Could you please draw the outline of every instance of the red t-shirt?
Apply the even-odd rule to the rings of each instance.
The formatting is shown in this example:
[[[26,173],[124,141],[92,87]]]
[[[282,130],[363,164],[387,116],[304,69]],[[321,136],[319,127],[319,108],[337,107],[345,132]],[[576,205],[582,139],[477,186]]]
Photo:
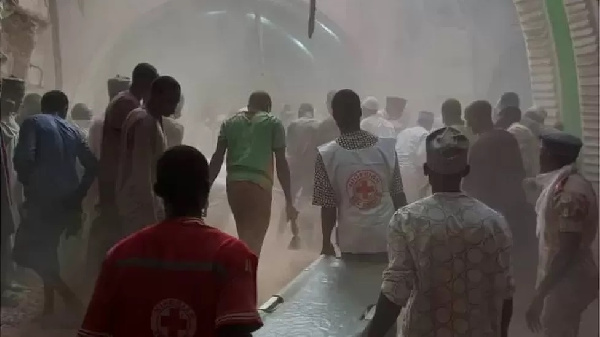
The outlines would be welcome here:
[[[228,325],[249,325],[259,328],[262,323],[256,307],[257,296],[256,283],[257,257],[240,240],[204,224],[199,218],[182,218],[166,221],[144,229],[128,237],[112,248],[103,264],[79,337],[109,337],[214,337],[218,327]]]

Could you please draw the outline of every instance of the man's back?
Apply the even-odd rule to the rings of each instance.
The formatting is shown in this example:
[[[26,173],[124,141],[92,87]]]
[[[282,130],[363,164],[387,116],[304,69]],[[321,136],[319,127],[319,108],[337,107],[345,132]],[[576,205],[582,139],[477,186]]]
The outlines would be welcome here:
[[[380,138],[395,138],[396,136],[394,125],[378,114],[375,114],[365,118],[361,122],[361,129],[371,133]]]
[[[499,336],[503,300],[511,297],[513,290],[513,282],[510,270],[510,250],[512,243],[510,231],[502,216],[482,203],[461,193],[437,193],[432,196],[415,202],[399,210],[392,221],[389,240],[392,259],[388,272],[390,281],[393,274],[406,281],[406,287],[392,291],[400,303],[411,300],[403,335],[409,337],[421,336],[426,331],[436,336],[446,332],[450,335],[458,334],[471,337],[495,337]]]
[[[120,154],[121,140],[121,133],[124,122],[130,111],[140,106],[139,100],[128,91],[123,91],[114,98],[109,104],[106,110],[104,118],[102,137],[102,142],[100,148],[99,174],[98,176],[100,199],[101,204],[110,204],[114,202]]]
[[[475,143],[471,146],[469,156],[470,174],[464,179],[463,188],[468,194],[496,210],[502,212],[508,211],[513,205],[525,203],[525,195],[522,187],[522,183],[525,177],[525,173],[518,144],[514,136],[505,130],[495,129],[480,135]]]
[[[240,112],[222,123],[219,139],[227,142],[227,155],[226,160],[228,181],[250,181],[270,190],[273,183],[273,152],[278,149],[285,149],[285,131],[280,120],[266,112],[258,112],[254,114]]]
[[[334,119],[330,115],[319,124],[317,132],[317,145],[319,146],[330,142],[334,140],[340,136],[340,132]]]
[[[320,123],[315,119],[311,118],[300,118],[291,122],[287,129],[287,153],[292,158],[297,158],[304,162],[308,162],[308,165],[312,165],[316,157],[317,150],[317,146],[315,138],[317,135],[317,131]]]
[[[397,137],[396,150],[400,167],[412,167],[417,166],[418,169],[421,169],[423,163],[417,164],[416,155],[421,145],[424,144],[428,132],[424,127],[419,126],[409,128],[405,129],[400,132]]]
[[[79,184],[79,179],[76,167],[76,161],[83,148],[87,148],[87,143],[78,128],[67,121],[57,116],[48,114],[39,114],[25,120],[22,125],[19,141],[15,153],[15,168],[18,173],[19,179],[25,186],[26,198],[50,201],[55,201],[59,198],[65,197],[76,190]]]
[[[181,218],[166,221],[138,232],[123,240],[110,251],[104,264],[103,271],[97,282],[95,294],[91,301],[82,331],[87,332],[105,333],[115,337],[128,336],[204,336],[213,337],[217,327],[229,324],[261,324],[256,308],[256,275],[257,259],[241,241],[205,224],[201,220],[193,218]],[[107,316],[112,318],[111,322],[104,321]],[[111,315],[106,315],[106,310],[110,310]]]
[[[162,204],[153,192],[153,183],[156,178],[155,166],[158,159],[166,149],[166,139],[157,119],[150,115],[141,107],[130,112],[123,125],[118,173],[118,181],[116,187],[116,200],[120,214],[124,221],[124,226],[128,234],[156,222],[163,218]]]

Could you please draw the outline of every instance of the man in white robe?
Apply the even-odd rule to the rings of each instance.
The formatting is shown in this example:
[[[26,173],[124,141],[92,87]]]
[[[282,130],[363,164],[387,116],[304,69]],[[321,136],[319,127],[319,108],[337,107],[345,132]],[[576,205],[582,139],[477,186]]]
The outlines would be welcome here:
[[[394,125],[378,113],[379,109],[379,103],[375,97],[370,96],[365,99],[362,104],[362,120],[360,125],[362,130],[366,131],[380,138],[394,138],[396,137]]]
[[[182,115],[182,111],[184,104],[184,99],[183,95],[182,95],[176,109],[174,114],[170,117],[163,118],[163,127],[167,142],[167,147],[169,148],[183,144],[184,131],[184,127],[179,121]]]
[[[163,118],[173,114],[180,99],[181,91],[180,85],[174,78],[167,76],[161,76],[153,82],[149,98],[144,108],[137,108],[130,112],[123,125],[122,144],[118,171],[117,190],[116,196],[118,212],[123,222],[124,235],[130,234],[144,227],[158,222],[163,216],[162,204],[153,192],[153,186],[155,179],[155,168],[157,160],[167,148],[166,138],[163,129]]]
[[[423,165],[425,162],[425,140],[432,128],[434,120],[434,113],[424,111],[419,114],[417,126],[405,129],[397,136],[396,149],[406,197],[408,203],[414,202],[426,196],[428,189],[428,181],[423,172]]]
[[[387,120],[394,126],[395,132],[396,136],[406,128],[405,115],[405,111],[407,100],[403,98],[398,97],[388,96],[386,99],[386,107],[382,114],[386,120]]]

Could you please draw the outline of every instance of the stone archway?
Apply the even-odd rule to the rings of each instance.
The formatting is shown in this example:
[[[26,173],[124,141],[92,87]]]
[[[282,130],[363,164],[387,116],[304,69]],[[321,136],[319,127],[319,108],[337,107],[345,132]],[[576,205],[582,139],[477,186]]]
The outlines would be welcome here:
[[[548,110],[550,121],[562,121],[567,131],[582,137],[584,144],[582,155],[582,169],[584,174],[598,186],[599,129],[598,40],[597,20],[592,0],[514,0],[518,13],[527,46],[533,98],[535,104]]]

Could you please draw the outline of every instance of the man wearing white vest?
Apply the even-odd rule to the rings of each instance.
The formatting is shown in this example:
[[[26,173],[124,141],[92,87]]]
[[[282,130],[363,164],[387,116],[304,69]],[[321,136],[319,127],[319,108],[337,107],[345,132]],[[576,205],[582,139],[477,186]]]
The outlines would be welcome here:
[[[378,255],[387,260],[387,244],[386,239],[388,224],[395,211],[406,204],[395,148],[395,139],[381,139],[368,132],[361,130],[361,103],[357,94],[350,90],[346,89],[336,93],[332,102],[332,114],[341,134],[337,139],[318,148],[319,153],[315,165],[315,181],[313,197],[313,204],[321,207],[323,242],[322,255],[336,255],[331,240],[331,233],[337,221],[337,243],[343,259],[353,256]]]

